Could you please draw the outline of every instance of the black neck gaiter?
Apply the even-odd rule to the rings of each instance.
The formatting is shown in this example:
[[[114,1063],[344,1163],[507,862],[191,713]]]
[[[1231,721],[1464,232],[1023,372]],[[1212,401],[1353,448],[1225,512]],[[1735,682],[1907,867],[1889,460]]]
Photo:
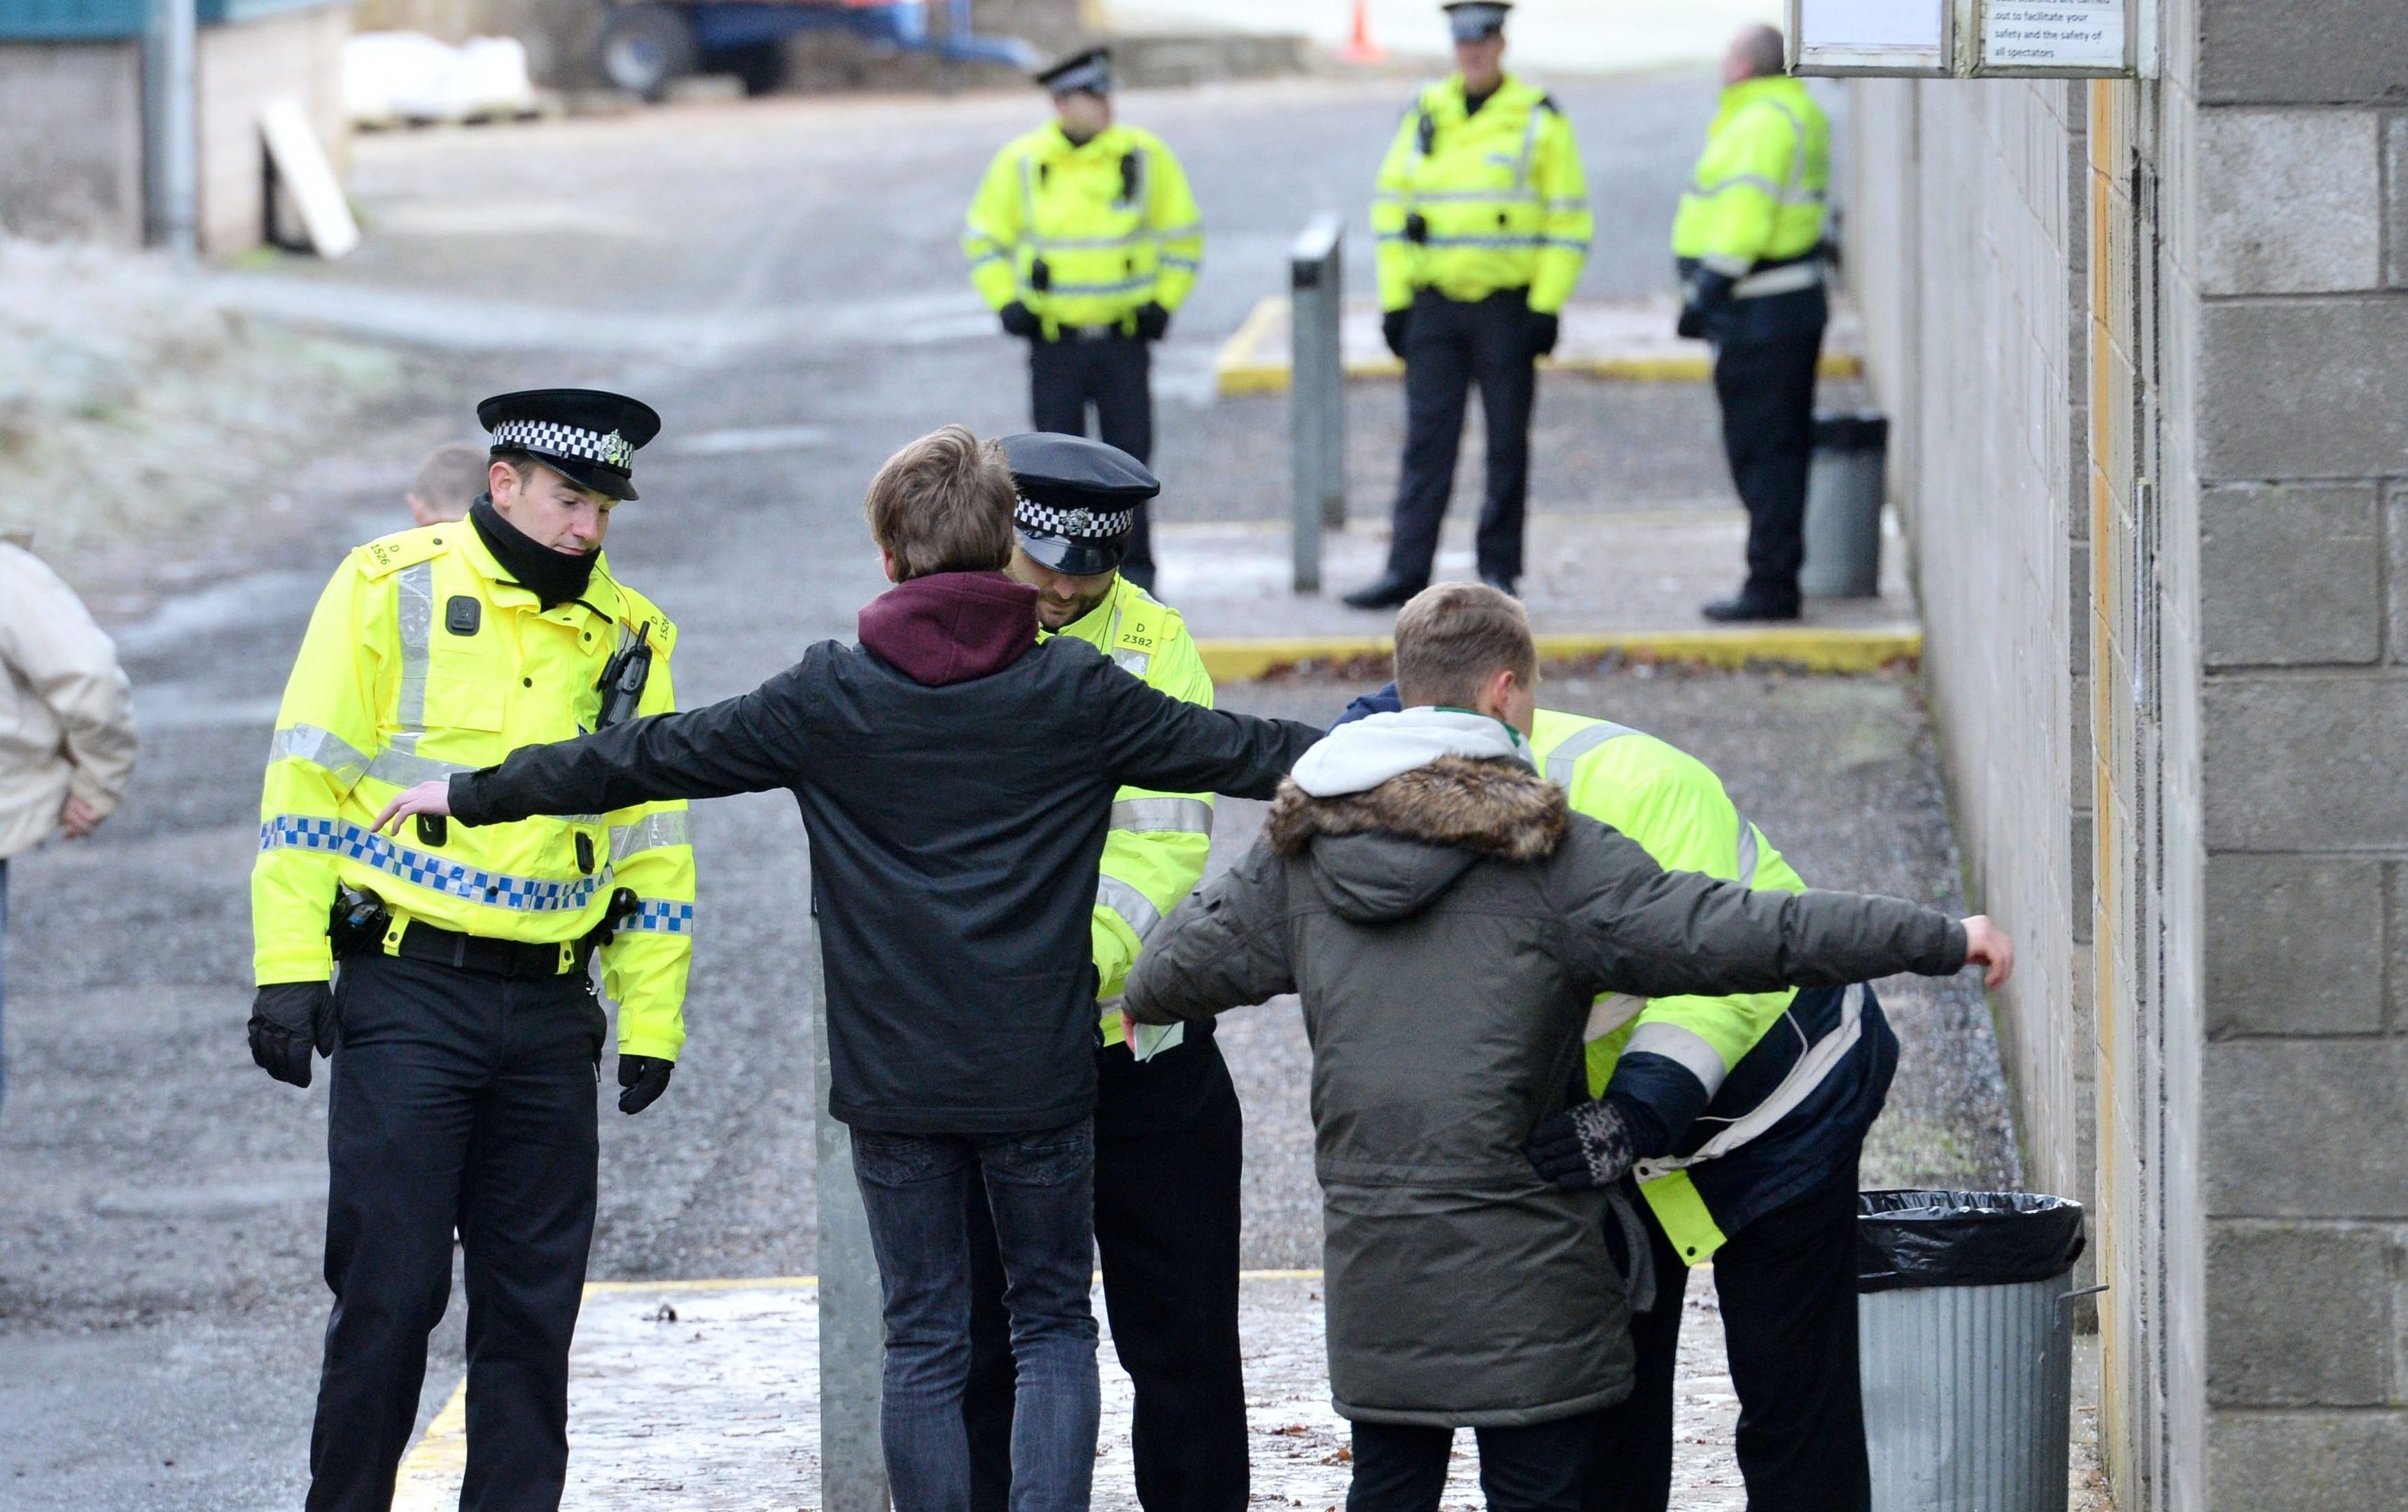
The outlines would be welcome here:
[[[578,554],[563,554],[538,543],[502,517],[487,495],[480,497],[471,507],[468,517],[485,545],[513,580],[537,594],[545,611],[580,597],[585,591],[599,552]]]

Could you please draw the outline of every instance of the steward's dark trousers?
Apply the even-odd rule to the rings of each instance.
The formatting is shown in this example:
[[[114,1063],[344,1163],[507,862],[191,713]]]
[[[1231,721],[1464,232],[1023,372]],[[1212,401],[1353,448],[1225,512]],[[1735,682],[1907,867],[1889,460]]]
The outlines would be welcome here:
[[[1424,289],[1415,295],[1406,343],[1407,438],[1393,519],[1388,574],[1411,583],[1426,584],[1430,578],[1455,474],[1469,391],[1478,384],[1485,428],[1485,496],[1476,532],[1476,565],[1483,575],[1516,579],[1523,573],[1530,425],[1536,388],[1535,357],[1531,350],[1526,290],[1503,290],[1477,302],[1458,302]]]
[[[1582,1486],[1595,1433],[1594,1414],[1528,1427],[1476,1429],[1480,1478],[1486,1506],[1493,1512],[1572,1512],[1581,1505]],[[1353,1423],[1354,1467],[1346,1512],[1437,1512],[1447,1476],[1455,1431],[1445,1427],[1360,1422]]]
[[[1189,1025],[1186,1042],[1141,1064],[1117,1045],[1098,1052],[1099,1085],[1096,1115],[1096,1230],[1113,1346],[1135,1390],[1133,1433],[1136,1491],[1145,1512],[1243,1512],[1249,1500],[1248,1447],[1238,1325],[1241,1113],[1228,1072],[1212,1038]],[[972,1512],[1005,1512],[1009,1489],[1014,1375],[991,1219],[974,1207],[970,1216],[973,1257],[972,1367],[964,1406],[972,1443]]]
[[[1852,1158],[1839,1175],[1818,1189],[1750,1223],[1715,1253],[1713,1266],[1730,1372],[1741,1408],[1735,1447],[1751,1512],[1867,1512],[1870,1500],[1858,1371],[1856,1269],[1856,1163]],[[1631,1397],[1598,1417],[1598,1440],[1582,1504],[1584,1512],[1666,1512],[1670,1501],[1675,1372],[1682,1303],[1688,1273],[1644,1202],[1638,1204],[1652,1236],[1659,1290],[1654,1310],[1632,1318],[1637,1381]]]
[[[1036,430],[1086,436],[1088,406],[1093,405],[1101,440],[1150,464],[1154,442],[1154,411],[1150,387],[1150,345],[1132,336],[1114,336],[1032,341],[1030,363],[1032,424]],[[1122,573],[1151,592],[1155,565],[1151,547],[1149,511],[1142,504],[1137,510],[1133,535]]]
[[[1793,606],[1799,600],[1799,575],[1804,555],[1803,530],[1812,449],[1815,380],[1823,327],[1818,324],[1804,333],[1718,348],[1713,378],[1722,412],[1725,448],[1734,484],[1749,515],[1746,595],[1776,605]]]
[[[336,993],[340,1044],[333,1057],[329,1123],[330,1194],[324,1275],[337,1299],[328,1327],[311,1451],[310,1512],[384,1512],[417,1413],[429,1334],[448,1304],[455,1225],[463,1250],[466,1293],[466,1466],[460,1505],[465,1512],[526,1512],[558,1507],[566,1477],[567,1361],[589,1257],[596,1196],[596,1073],[607,1020],[582,975],[518,980],[383,955],[355,955],[343,960]]]

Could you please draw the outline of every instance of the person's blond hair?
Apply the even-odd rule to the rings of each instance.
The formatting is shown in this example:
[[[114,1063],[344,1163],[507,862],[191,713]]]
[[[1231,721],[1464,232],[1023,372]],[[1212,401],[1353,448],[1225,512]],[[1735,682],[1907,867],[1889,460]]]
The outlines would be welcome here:
[[[1535,644],[1523,606],[1512,597],[1484,584],[1457,583],[1435,585],[1415,596],[1399,612],[1395,633],[1395,665],[1399,696],[1405,706],[1443,705],[1470,708],[1487,681],[1498,670],[1512,670],[1526,688],[1534,683],[1538,667]]]
[[[870,484],[864,506],[873,539],[896,560],[899,582],[939,572],[1000,570],[1009,564],[1014,543],[1013,515],[1018,495],[998,442],[979,438],[965,426],[952,424],[907,444],[885,462]]]

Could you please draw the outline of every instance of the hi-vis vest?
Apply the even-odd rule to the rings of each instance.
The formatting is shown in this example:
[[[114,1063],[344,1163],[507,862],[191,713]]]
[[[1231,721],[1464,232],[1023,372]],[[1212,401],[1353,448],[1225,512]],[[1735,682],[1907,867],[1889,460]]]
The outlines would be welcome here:
[[[1749,79],[1727,89],[1674,222],[1672,247],[1676,259],[1701,263],[1710,269],[1740,281],[1731,293],[1740,299],[1808,288],[1821,280],[1820,264],[1804,259],[1822,243],[1829,168],[1829,133],[1827,118],[1798,79],[1779,77]],[[1760,264],[1788,264],[1756,272]]]
[[[595,928],[618,886],[634,890],[639,909],[601,954],[604,990],[618,1001],[621,1051],[673,1059],[680,1051],[695,907],[695,874],[683,801],[483,827],[447,825],[437,840],[409,823],[397,837],[371,832],[374,817],[402,787],[498,763],[517,747],[571,738],[594,727],[603,665],[640,626],[655,652],[640,713],[672,712],[675,626],[597,563],[583,598],[543,612],[535,594],[510,580],[465,520],[391,535],[352,551],[320,598],[287,684],[266,767],[252,893],[256,982],[325,981],[331,972],[327,917],[339,884],[378,893],[394,912],[389,952],[410,919],[480,936],[562,945],[566,964],[576,941]]]
[[[994,310],[1018,299],[1040,319],[1050,338],[1060,327],[1117,325],[1132,333],[1135,310],[1151,301],[1175,311],[1188,296],[1199,270],[1204,240],[1199,213],[1180,163],[1157,136],[1136,128],[1114,124],[1083,144],[1073,144],[1054,122],[1008,142],[992,162],[969,208],[963,245],[974,285]]]
[[[1469,110],[1460,75],[1426,88],[1405,115],[1380,170],[1371,214],[1383,309],[1402,309],[1425,287],[1459,301],[1475,301],[1504,289],[1526,288],[1532,310],[1560,312],[1578,281],[1594,231],[1584,173],[1571,128],[1548,94],[1509,76],[1475,113]]]
[[[1807,886],[1756,826],[1740,814],[1711,768],[1660,740],[1607,721],[1541,710],[1536,717],[1531,752],[1544,776],[1566,790],[1571,809],[1620,829],[1668,870],[1693,871],[1762,888],[1801,893]],[[1695,1080],[1709,1100],[1742,1058],[1788,1016],[1794,989],[1719,998],[1682,997],[1646,1000],[1613,993],[1597,999],[1585,1033],[1589,1092],[1602,1096],[1626,1057],[1654,1056]],[[1818,1084],[1856,1043],[1849,1020],[1799,1058],[1787,1077],[1755,1109],[1742,1114],[1691,1157],[1640,1162],[1641,1188],[1669,1236],[1693,1264],[1709,1260],[1724,1237],[1684,1168],[1734,1150],[1770,1127]]]
[[[1100,1001],[1117,1000],[1146,940],[1168,914],[1200,884],[1209,855],[1213,810],[1211,793],[1173,793],[1124,786],[1115,795],[1092,919],[1092,938]],[[1213,705],[1214,687],[1181,615],[1121,577],[1104,602],[1059,633],[1086,641],[1161,693],[1209,708]],[[1148,1055],[1181,1043],[1183,1025],[1144,1032]],[[1103,1013],[1101,1026],[1105,1044],[1121,1043],[1122,1028],[1117,1006]]]

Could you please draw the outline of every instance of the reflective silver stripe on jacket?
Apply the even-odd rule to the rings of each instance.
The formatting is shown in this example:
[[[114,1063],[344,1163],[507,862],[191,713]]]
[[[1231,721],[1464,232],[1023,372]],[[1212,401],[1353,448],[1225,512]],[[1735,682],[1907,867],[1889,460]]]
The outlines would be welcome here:
[[[1756,828],[1744,814],[1738,814],[1739,831],[1735,877],[1742,885],[1753,887],[1759,864],[1759,841]]]
[[[414,756],[418,741],[423,733],[433,613],[433,562],[420,562],[401,571],[396,581],[398,631],[402,656],[396,714],[397,729],[389,749]]]
[[[1728,1073],[1720,1055],[1710,1043],[1690,1030],[1668,1022],[1653,1021],[1638,1025],[1623,1051],[1625,1058],[1633,1054],[1653,1054],[1673,1061],[1690,1073],[1701,1085],[1710,1098],[1720,1088]]]
[[[1128,925],[1141,944],[1161,923],[1162,914],[1153,902],[1130,884],[1105,874],[1099,877],[1095,905],[1116,914]]]
[[[1546,756],[1544,776],[1550,781],[1568,790],[1574,779],[1579,761],[1596,748],[1614,739],[1641,733],[1628,727],[1607,721],[1583,728],[1561,742]]]
[[[1824,281],[1823,266],[1820,258],[1804,262],[1788,264],[1740,279],[1731,289],[1731,297],[1738,299],[1758,298],[1775,295],[1796,292],[1819,285]]]
[[[1843,994],[1841,1022],[1832,1031],[1808,1048],[1775,1089],[1758,1106],[1733,1121],[1692,1155],[1639,1161],[1635,1172],[1642,1182],[1729,1153],[1766,1132],[1799,1106],[1840,1065],[1861,1039],[1865,988],[1861,983],[1850,986]],[[1784,1019],[1796,1030],[1794,1017]]]
[[[1115,830],[1143,833],[1189,833],[1209,835],[1211,831],[1213,809],[1210,803],[1202,799],[1182,798],[1146,798],[1115,801],[1111,808],[1111,828]]]
[[[649,850],[669,846],[691,845],[689,814],[683,811],[663,811],[651,814],[630,825],[611,827],[609,830],[609,851],[613,859],[621,859]]]
[[[332,732],[313,725],[298,724],[278,729],[272,739],[268,760],[270,764],[280,759],[298,759],[322,768],[347,791],[369,770],[369,758]]]
[[[380,751],[366,770],[369,777],[402,788],[423,782],[448,779],[452,774],[479,770],[474,766],[421,756],[400,747],[403,736],[397,734],[394,744]],[[408,736],[414,743],[415,732]]]

